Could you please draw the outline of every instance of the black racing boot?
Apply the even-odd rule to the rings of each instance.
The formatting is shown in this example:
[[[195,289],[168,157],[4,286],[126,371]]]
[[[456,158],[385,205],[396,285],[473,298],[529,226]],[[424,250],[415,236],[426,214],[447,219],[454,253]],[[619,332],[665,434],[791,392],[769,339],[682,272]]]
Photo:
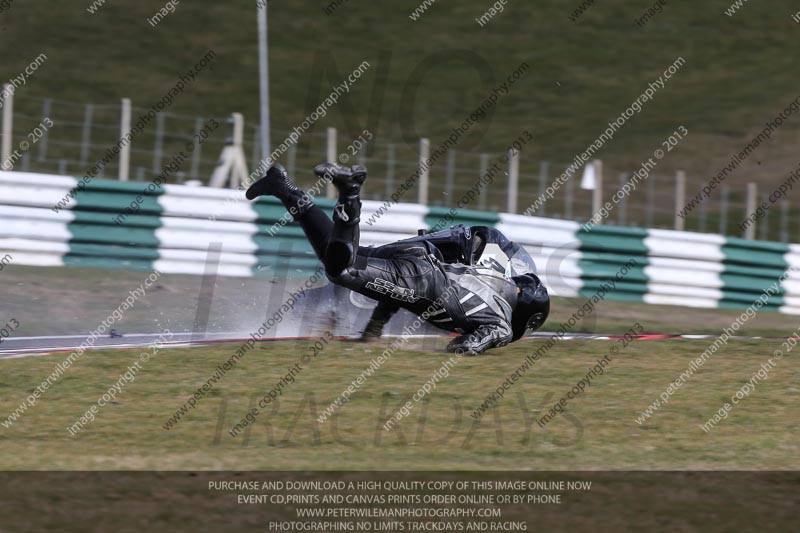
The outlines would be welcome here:
[[[332,182],[339,192],[339,197],[333,213],[333,227],[326,252],[326,256],[329,274],[336,276],[353,263],[359,240],[359,227],[361,206],[360,195],[361,188],[366,178],[366,169],[362,166],[347,167],[328,163],[316,165],[314,170],[316,175]]]
[[[250,186],[246,192],[246,198],[252,200],[260,196],[269,195],[274,196],[282,202],[292,216],[296,220],[314,206],[313,202],[309,196],[301,189],[292,183],[285,168],[279,164],[275,164],[269,168],[265,176]]]
[[[340,193],[340,200],[344,197],[355,197],[359,196],[361,188],[366,178],[366,170],[363,166],[357,165],[350,167],[328,163],[324,163],[316,166],[314,171],[317,176],[331,181]]]

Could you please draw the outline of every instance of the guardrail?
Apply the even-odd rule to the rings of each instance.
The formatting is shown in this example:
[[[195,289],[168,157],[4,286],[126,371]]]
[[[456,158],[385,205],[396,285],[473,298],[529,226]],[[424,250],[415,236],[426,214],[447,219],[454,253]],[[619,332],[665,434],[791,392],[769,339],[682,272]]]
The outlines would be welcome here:
[[[16,265],[51,266],[65,265],[108,268],[157,269],[164,273],[203,275],[211,250],[219,250],[219,276],[257,276],[306,275],[316,268],[319,263],[297,224],[280,224],[286,212],[276,199],[262,199],[251,204],[236,190],[166,184],[145,194],[146,184],[94,179],[78,191],[76,178],[18,172],[0,172],[0,257],[11,256]],[[488,213],[464,210],[447,219],[448,209],[400,203],[370,226],[362,226],[362,245],[379,245],[415,235],[418,228],[442,227],[442,223],[495,226],[527,249],[536,260],[542,278],[554,296],[589,297],[603,284],[612,280],[621,267],[634,258],[636,264],[615,287],[609,298],[684,306],[746,308],[788,269],[800,267],[800,245],[727,238],[719,235],[663,230],[597,226],[586,232],[577,222],[502,213]],[[783,312],[800,314],[800,279],[793,271],[765,307]],[[369,218],[383,203],[364,201],[362,218]],[[332,200],[316,200],[324,210],[332,209]],[[66,198],[70,198],[63,208],[54,208]]]

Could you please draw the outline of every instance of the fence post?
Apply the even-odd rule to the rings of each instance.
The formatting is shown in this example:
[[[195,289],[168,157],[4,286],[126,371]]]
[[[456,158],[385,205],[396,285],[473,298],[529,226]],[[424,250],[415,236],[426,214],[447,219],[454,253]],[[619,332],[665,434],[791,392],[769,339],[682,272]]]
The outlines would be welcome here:
[[[420,175],[418,189],[418,197],[417,202],[421,205],[428,205],[429,181],[429,169],[427,164],[427,160],[429,157],[429,139],[421,137],[419,145],[419,165]]]
[[[729,204],[729,196],[730,190],[728,185],[723,185],[722,188],[721,195],[720,220],[719,233],[724,236],[727,232],[727,223]]]
[[[251,168],[257,168],[259,162],[264,155],[259,153],[261,149],[260,138],[260,126],[255,126],[254,129],[252,143]],[[290,176],[294,174],[290,174]]]
[[[82,140],[80,158],[80,165],[85,166],[88,162],[90,145],[91,143],[91,131],[94,107],[93,104],[86,104],[85,107],[82,135]]]
[[[508,173],[509,179],[508,179],[507,202],[506,208],[507,212],[513,214],[517,213],[518,206],[519,182],[519,152],[513,149],[509,149],[508,156],[509,154]]]
[[[162,112],[156,114],[156,126],[154,150],[154,154],[153,167],[152,171],[154,175],[160,174],[163,157],[163,143],[165,124],[165,114]]]
[[[569,220],[573,220],[573,208],[574,192],[573,194],[574,186],[574,176],[573,176],[566,180],[565,187],[565,201],[564,219]]]
[[[645,218],[646,227],[653,228],[655,223],[655,201],[656,179],[656,174],[651,174],[647,180],[647,208]]]
[[[337,164],[337,130],[333,127],[327,127],[326,150],[326,159],[328,163]],[[330,199],[335,198],[335,189],[331,181],[328,181],[326,185],[326,197]]]
[[[245,123],[243,114],[235,112],[230,115],[233,122],[233,134],[234,160],[231,171],[230,184],[230,188],[233,189],[237,187],[241,184],[248,184],[249,179],[244,151],[244,139]]]
[[[757,184],[752,182],[747,184],[746,209],[746,217],[748,217],[756,211],[757,197]],[[744,235],[744,239],[753,240],[755,237],[755,233],[757,222],[756,220],[746,228]]]
[[[357,153],[357,158],[358,164],[365,167],[367,166],[366,155],[366,144],[363,144]]]
[[[242,113],[232,113],[231,116],[233,122],[233,126],[232,130],[233,134],[233,140],[232,138],[233,145],[242,149],[243,152],[244,142],[244,121]]]
[[[13,109],[14,89],[11,84],[3,84],[3,94],[2,98],[3,104],[3,113],[2,134],[0,137],[0,169],[5,170],[12,170],[13,166],[9,161],[11,155],[13,124]]]
[[[131,146],[130,142],[123,142],[119,156],[119,160],[118,177],[119,181],[128,181],[129,177],[130,154]],[[121,102],[120,139],[122,139],[130,133],[131,127],[131,100],[127,98],[123,98]]]
[[[386,198],[390,197],[393,192],[395,175],[395,162],[396,158],[395,151],[395,145],[390,143],[387,148],[386,178]]]
[[[39,149],[37,159],[38,162],[42,162],[46,161],[46,157],[48,144],[49,128],[48,129],[44,129],[43,134],[39,141]],[[51,98],[45,98],[43,102],[42,115],[42,119],[51,118],[52,100]]]
[[[685,205],[686,187],[686,173],[680,170],[676,172],[675,198],[674,221],[674,229],[678,231],[683,231],[685,226],[684,217],[678,216],[680,211]]]
[[[194,150],[192,154],[190,173],[191,179],[199,179],[199,167],[201,159],[201,154],[202,144],[198,142],[194,144]],[[204,121],[203,117],[197,117],[195,120],[195,133],[199,134],[203,127]],[[258,163],[255,163],[253,168],[256,168]]]
[[[592,213],[590,214],[590,218],[592,217],[601,210],[603,202],[603,164],[601,160],[597,159],[592,162],[594,167],[595,175],[595,187],[592,196]]]
[[[761,218],[761,224],[759,230],[759,240],[767,240],[768,230],[768,223],[769,211]],[[763,192],[762,197],[762,204],[768,204],[768,194]]]
[[[454,190],[455,166],[456,150],[449,150],[446,164],[445,183],[445,188],[446,204],[444,205],[452,206],[456,203],[453,198]]]
[[[789,233],[788,229],[789,217],[789,201],[785,199],[781,201],[781,217],[780,236],[781,242],[785,243],[789,243]]]
[[[543,198],[546,192],[548,186],[549,174],[549,161],[540,161],[539,188],[539,198]],[[540,207],[539,212],[536,216],[540,216],[544,217],[546,214],[546,202],[543,202]]]
[[[626,196],[621,200],[617,218],[617,224],[620,226],[625,226],[627,222],[627,203],[628,197]],[[622,189],[627,182],[627,173],[620,173],[618,177],[620,190]]]
[[[700,206],[700,218],[698,226],[699,233],[706,233],[706,221],[708,209],[708,202],[702,202]]]

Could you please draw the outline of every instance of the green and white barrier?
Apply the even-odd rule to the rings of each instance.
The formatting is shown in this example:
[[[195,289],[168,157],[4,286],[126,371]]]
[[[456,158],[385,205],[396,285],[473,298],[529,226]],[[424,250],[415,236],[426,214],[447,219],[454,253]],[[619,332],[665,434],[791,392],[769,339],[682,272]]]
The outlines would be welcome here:
[[[11,255],[15,264],[41,266],[67,265],[109,268],[157,269],[165,273],[203,274],[210,250],[220,246],[218,274],[223,276],[300,275],[312,272],[319,263],[298,225],[288,221],[283,205],[271,198],[249,203],[238,190],[114,181],[96,179],[75,190],[79,182],[75,178],[18,172],[0,172],[0,256]],[[607,297],[646,303],[715,308],[747,308],[789,268],[800,268],[800,245],[726,238],[718,235],[664,230],[597,226],[586,232],[575,222],[553,219],[442,208],[403,203],[394,205],[371,225],[362,224],[362,245],[379,245],[415,235],[418,228],[441,229],[456,224],[494,226],[527,248],[536,261],[542,278],[554,296],[587,297],[612,280],[632,258],[635,262]],[[765,307],[787,313],[800,314],[800,276],[791,273]],[[364,201],[362,220],[368,220],[384,204]],[[332,201],[319,198],[317,204],[329,213]]]

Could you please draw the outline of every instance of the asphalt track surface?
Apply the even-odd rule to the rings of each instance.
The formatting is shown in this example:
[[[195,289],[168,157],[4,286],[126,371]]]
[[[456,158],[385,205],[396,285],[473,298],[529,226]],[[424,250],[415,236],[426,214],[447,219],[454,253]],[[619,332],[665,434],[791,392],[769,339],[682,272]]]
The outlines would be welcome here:
[[[174,333],[170,339],[165,342],[163,333],[145,334],[126,334],[114,337],[108,336],[97,338],[89,349],[142,349],[149,348],[158,341],[163,347],[185,347],[211,345],[226,342],[247,342],[251,338],[241,332],[199,333]],[[68,353],[78,349],[88,337],[84,335],[13,337],[4,339],[0,347],[0,359],[14,358],[61,353]],[[642,334],[633,336],[634,340],[642,341],[653,340],[691,340],[714,339],[720,335],[684,334]],[[562,340],[618,340],[624,338],[620,335],[607,335],[592,333],[572,333],[563,336]],[[284,337],[254,338],[259,342],[271,342],[307,339],[311,340],[319,337]],[[787,337],[736,336],[729,338],[743,340],[766,339],[787,340]],[[556,334],[553,332],[537,332],[522,340],[546,339]],[[408,339],[426,338],[432,335],[409,335]],[[352,340],[356,337],[338,336],[337,340]]]

